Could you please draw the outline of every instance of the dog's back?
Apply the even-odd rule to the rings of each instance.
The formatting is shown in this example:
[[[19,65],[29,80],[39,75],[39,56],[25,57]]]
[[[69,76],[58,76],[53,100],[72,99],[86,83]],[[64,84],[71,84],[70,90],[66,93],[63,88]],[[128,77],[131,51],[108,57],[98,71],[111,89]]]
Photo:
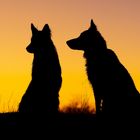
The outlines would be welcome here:
[[[61,73],[61,69],[57,52],[53,43],[51,39],[51,32],[49,27],[48,24],[45,25],[42,31],[38,31],[34,26],[32,23],[31,27],[33,36],[32,37],[31,42],[27,48],[26,47],[27,51],[34,54],[34,57],[32,69],[32,79],[27,89],[25,94],[23,96],[21,101],[19,105],[19,112],[25,112],[32,113],[39,112],[44,113],[42,112],[54,113],[58,111],[59,107],[59,91],[61,87],[62,80]]]

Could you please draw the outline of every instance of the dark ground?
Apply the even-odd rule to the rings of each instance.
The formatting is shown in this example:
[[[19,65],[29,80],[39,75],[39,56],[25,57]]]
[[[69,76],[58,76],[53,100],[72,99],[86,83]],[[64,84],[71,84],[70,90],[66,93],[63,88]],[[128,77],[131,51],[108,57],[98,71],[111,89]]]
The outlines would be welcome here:
[[[40,134],[48,136],[47,135],[57,136],[57,134],[62,135],[67,135],[67,137],[71,137],[73,135],[79,135],[79,138],[81,135],[91,134],[89,133],[94,133],[95,128],[96,124],[96,119],[94,114],[74,114],[64,113],[60,113],[56,115],[52,115],[46,116],[48,115],[41,116],[41,114],[39,115],[26,115],[20,114],[16,112],[12,112],[14,113],[1,113],[0,116],[0,128],[2,131],[3,132],[9,133],[10,132],[15,133],[15,132],[19,134],[20,132],[21,136],[23,133],[24,135],[29,134],[34,136]]]
[[[32,136],[30,137],[35,138],[38,136],[43,138],[44,139],[50,137],[52,138],[50,139],[63,138],[67,139],[72,138],[85,138],[98,137],[98,139],[102,138],[102,137],[106,138],[110,138],[115,139],[113,138],[123,136],[126,137],[131,136],[135,137],[136,136],[140,138],[140,124],[138,120],[137,121],[133,119],[133,121],[127,118],[124,118],[124,119],[120,121],[120,119],[116,118],[115,119],[102,117],[98,117],[94,114],[80,114],[64,113],[60,113],[56,115],[52,116],[42,115],[22,115],[16,112],[12,112],[14,113],[1,113],[0,116],[0,132],[8,134],[12,133],[12,134],[16,136],[18,135],[23,137]]]

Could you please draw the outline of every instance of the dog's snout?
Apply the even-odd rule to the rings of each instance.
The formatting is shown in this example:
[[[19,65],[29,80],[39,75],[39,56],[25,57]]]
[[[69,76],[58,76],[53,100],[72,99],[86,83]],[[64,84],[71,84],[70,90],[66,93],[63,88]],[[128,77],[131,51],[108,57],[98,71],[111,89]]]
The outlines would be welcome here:
[[[69,46],[70,45],[70,41],[68,40],[67,42],[66,40],[66,44]]]

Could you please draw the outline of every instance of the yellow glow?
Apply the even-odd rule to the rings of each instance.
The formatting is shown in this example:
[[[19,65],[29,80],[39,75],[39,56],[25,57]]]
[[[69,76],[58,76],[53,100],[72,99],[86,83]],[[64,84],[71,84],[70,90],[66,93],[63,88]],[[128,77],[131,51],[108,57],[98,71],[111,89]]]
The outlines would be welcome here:
[[[95,103],[91,87],[87,79],[82,52],[74,51],[68,48],[65,41],[78,36],[81,32],[89,27],[90,19],[92,18],[106,40],[109,48],[113,49],[116,53],[121,61],[128,70],[133,78],[137,88],[140,91],[140,46],[139,36],[140,32],[140,17],[139,15],[140,11],[139,4],[140,6],[140,1],[136,0],[131,1],[127,0],[116,0],[115,2],[111,0],[102,1],[96,0],[59,0],[32,0],[28,1],[10,0],[2,0],[0,7],[0,20],[1,18],[0,27],[0,112],[16,110],[19,102],[29,83],[31,78],[31,68],[33,56],[31,54],[27,53],[25,49],[30,41],[31,35],[30,24],[33,23],[40,29],[47,23],[49,24],[52,31],[52,38],[59,54],[62,68],[63,84],[60,93],[60,108],[67,105],[76,99],[80,103],[83,99],[80,98],[89,98],[88,103],[93,107],[95,107]]]

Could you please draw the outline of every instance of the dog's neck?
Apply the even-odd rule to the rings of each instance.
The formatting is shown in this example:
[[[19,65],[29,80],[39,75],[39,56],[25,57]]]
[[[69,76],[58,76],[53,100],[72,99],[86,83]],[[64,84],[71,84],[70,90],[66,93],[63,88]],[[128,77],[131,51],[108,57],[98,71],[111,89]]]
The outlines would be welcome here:
[[[105,59],[106,61],[107,52],[108,54],[108,49],[103,49],[105,50],[100,51],[102,50],[94,51],[96,50],[92,51],[91,50],[89,51],[84,51],[83,57],[84,57],[86,61],[85,66],[87,67],[88,65],[88,67],[92,66],[98,62],[100,63],[101,62],[102,63]]]
[[[85,50],[83,56],[85,59],[89,59],[94,58],[101,57],[105,55],[107,50],[109,49],[105,49],[103,50]]]

